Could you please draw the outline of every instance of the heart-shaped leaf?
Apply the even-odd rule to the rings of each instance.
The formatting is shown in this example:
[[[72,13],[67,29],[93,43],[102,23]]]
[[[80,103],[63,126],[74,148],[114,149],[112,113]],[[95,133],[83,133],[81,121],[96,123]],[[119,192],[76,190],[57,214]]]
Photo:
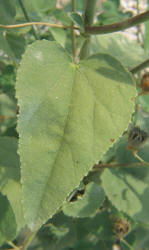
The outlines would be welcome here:
[[[131,99],[136,93],[134,83],[130,74],[121,64],[119,61],[108,55],[104,54],[97,54],[81,62],[77,65],[73,64],[69,55],[57,43],[43,40],[36,42],[29,46],[24,55],[18,73],[16,90],[20,109],[18,125],[19,137],[19,151],[21,162],[23,191],[24,195],[24,205],[26,220],[30,228],[34,230],[39,227],[50,217],[51,217],[64,202],[69,193],[75,188],[96,162],[100,160],[102,156],[107,150],[119,137],[126,128],[130,120],[134,105]]]

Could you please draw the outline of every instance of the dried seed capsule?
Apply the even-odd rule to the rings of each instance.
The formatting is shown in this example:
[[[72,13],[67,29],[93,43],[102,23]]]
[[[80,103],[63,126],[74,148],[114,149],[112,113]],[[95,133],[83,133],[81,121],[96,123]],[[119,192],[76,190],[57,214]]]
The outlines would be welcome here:
[[[147,133],[139,128],[140,127],[133,127],[135,128],[131,129],[128,135],[128,149],[132,149],[137,150],[142,146],[143,146],[146,141],[147,140],[149,136],[148,133]]]
[[[144,74],[142,78],[141,82],[142,83],[138,86],[143,89],[142,90],[139,94],[140,95],[144,95],[149,94],[149,73],[145,73],[147,74]]]
[[[148,133],[142,130],[138,127],[135,127],[131,129],[128,134],[128,143],[127,148],[128,150],[132,150],[135,157],[137,157],[140,161],[144,162],[141,157],[138,156],[137,153],[140,147],[142,147],[147,140],[149,136]]]
[[[128,220],[120,219],[119,219],[115,221],[113,230],[115,234],[116,238],[121,239],[119,240],[123,239],[124,236],[125,238],[126,233],[127,235],[130,230],[130,223]]]

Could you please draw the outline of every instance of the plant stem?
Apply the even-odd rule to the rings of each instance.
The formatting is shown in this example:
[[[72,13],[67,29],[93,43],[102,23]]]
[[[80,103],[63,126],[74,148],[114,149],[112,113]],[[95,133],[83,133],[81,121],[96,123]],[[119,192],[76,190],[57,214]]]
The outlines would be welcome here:
[[[122,242],[131,250],[133,250],[133,248],[125,239],[121,239]]]
[[[140,28],[138,24],[137,27],[137,40],[140,45],[139,32],[140,34]],[[136,2],[137,6],[136,5],[137,8],[137,16],[139,13],[139,0],[137,0],[137,4]]]
[[[87,36],[86,39],[87,40],[85,40],[80,52],[80,60],[84,59],[85,57],[89,56],[90,44],[90,36]]]
[[[75,29],[79,30],[79,27],[75,26],[69,26],[58,24],[53,24],[45,22],[29,22],[27,23],[20,24],[10,25],[4,25],[0,24],[0,28],[7,29],[21,28],[24,27],[35,25],[40,25],[52,27],[66,29]]]
[[[139,71],[140,71],[148,66],[149,66],[149,59],[146,60],[142,63],[130,70],[130,72],[134,74],[138,72]]]
[[[28,247],[35,236],[37,232],[28,231],[26,234],[25,238],[24,239],[20,244],[20,250],[27,250]]]
[[[134,156],[135,157],[141,162],[144,163],[145,162],[135,151]]]
[[[93,24],[95,11],[96,9],[97,0],[91,0],[93,1],[87,0],[86,1],[86,7],[84,17],[84,25],[87,26],[91,26]]]
[[[119,167],[117,168],[128,167],[136,167],[149,166],[149,162],[132,162],[130,163],[121,163],[123,164],[117,163],[102,163],[94,165],[93,170],[93,171],[97,171],[104,168],[112,168]]]
[[[25,17],[27,22],[30,22],[30,19],[27,12],[25,7],[22,1],[23,0],[18,0],[20,7],[21,8],[23,13]],[[37,39],[38,41],[38,37],[35,30],[34,26],[32,26],[32,32],[36,40]]]
[[[72,40],[72,44],[73,58],[75,64],[76,62],[76,57],[77,53],[76,42],[75,30],[73,28],[71,31]],[[76,10],[76,0],[72,0],[72,12],[75,12]],[[74,22],[72,22],[72,27],[74,27]]]
[[[19,247],[18,247],[11,241],[6,242],[12,247],[13,247],[14,250],[20,250]]]
[[[149,20],[149,11],[147,11],[145,12],[128,19],[124,20],[124,21],[111,24],[107,25],[99,26],[86,26],[85,29],[87,33],[91,35],[96,34],[103,34],[115,32],[124,30],[125,29],[126,29],[139,24]]]
[[[95,11],[96,9],[97,0],[86,0],[86,6],[84,16],[84,27],[88,26],[89,27],[93,24]],[[80,59],[83,59],[89,55],[90,39],[90,34],[87,34],[86,37],[86,39],[84,43],[80,52]]]

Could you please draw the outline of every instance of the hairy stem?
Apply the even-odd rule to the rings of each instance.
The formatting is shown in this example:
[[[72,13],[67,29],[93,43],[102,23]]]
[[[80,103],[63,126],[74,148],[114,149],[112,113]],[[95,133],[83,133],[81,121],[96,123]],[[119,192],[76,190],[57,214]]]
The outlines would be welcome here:
[[[87,33],[91,35],[96,34],[103,34],[115,32],[124,30],[131,27],[139,24],[149,20],[149,11],[147,11],[145,12],[128,19],[124,20],[124,21],[111,24],[107,25],[99,26],[88,26],[86,25],[85,29]]]
[[[27,22],[30,22],[30,19],[27,12],[25,7],[22,1],[23,0],[18,0],[20,7],[21,8],[24,15],[24,17],[25,17]],[[32,32],[36,40],[37,38],[38,40],[38,37],[36,33],[36,31],[33,25],[32,27]]]
[[[75,30],[73,28],[71,31],[72,40],[72,44],[73,56],[74,64],[76,61],[76,57],[77,53],[76,42]],[[72,0],[72,11],[75,12],[76,10],[76,0]],[[72,22],[72,27],[74,27],[74,22]]]
[[[89,26],[91,26],[93,24],[95,11],[96,9],[97,0],[86,0],[86,6],[84,16],[84,27]],[[83,59],[89,55],[90,39],[90,34],[88,34],[80,52],[80,59]]]
[[[130,72],[134,74],[149,66],[149,59],[146,60],[142,63],[130,70]]]

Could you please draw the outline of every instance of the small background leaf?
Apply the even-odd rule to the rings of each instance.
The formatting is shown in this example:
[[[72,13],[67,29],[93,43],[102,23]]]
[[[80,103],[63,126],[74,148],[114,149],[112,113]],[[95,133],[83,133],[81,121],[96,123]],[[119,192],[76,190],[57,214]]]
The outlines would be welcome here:
[[[102,188],[98,185],[94,183],[90,183],[86,186],[85,193],[82,197],[79,197],[77,201],[71,202],[67,203],[69,204],[64,205],[63,211],[66,215],[74,217],[81,217],[79,218],[94,216],[102,204],[104,200],[104,192]]]
[[[1,95],[0,93],[0,116],[1,114],[0,121],[0,134],[2,134],[7,131],[8,128],[13,126],[16,122],[16,104],[14,100],[7,95],[2,93]]]
[[[25,37],[24,39],[23,35],[19,34],[21,35],[14,34],[13,32],[7,32],[6,37],[6,39],[10,47],[14,54],[16,59],[21,59],[21,55],[24,53],[25,49],[26,42],[25,41]]]
[[[12,24],[16,21],[15,20],[14,18],[16,13],[15,9],[15,6],[12,2],[11,0],[1,0],[0,3],[0,23],[3,24]]]
[[[10,61],[13,60],[11,61],[15,61],[15,56],[8,43],[6,40],[6,39],[3,32],[1,30],[0,33],[0,41],[1,41],[0,45],[0,49],[3,53],[3,56],[6,60],[5,55],[7,55],[8,56]]]
[[[73,14],[72,12],[70,16],[74,23],[83,29],[83,23],[84,25],[82,16],[77,13],[73,12]]]
[[[123,13],[120,9],[120,0],[111,0],[109,1],[104,1],[102,4],[102,14],[101,12],[98,16],[98,20],[100,25],[110,24],[115,22],[119,22],[123,20],[124,19],[130,18],[132,15],[132,13],[127,11],[128,12]]]
[[[129,40],[129,39],[124,36],[125,35],[121,33],[115,34],[116,33],[112,34],[109,34],[97,36],[93,36],[91,42],[91,54],[98,53],[98,52],[107,53],[115,57],[121,61],[128,69],[131,69],[148,58],[148,56],[143,49],[137,42]],[[129,54],[128,52],[129,50]]]
[[[20,183],[16,181],[12,180],[9,180],[7,184],[2,190],[2,194],[7,196],[8,199],[13,210],[13,214],[14,213],[17,226],[17,232],[19,233],[21,228],[22,229],[25,225],[25,222],[23,209],[22,194],[22,188]]]
[[[22,190],[20,182],[19,184],[20,176],[20,168],[19,157],[17,154],[17,146],[18,141],[16,138],[10,137],[0,137],[0,190],[2,194],[6,196],[9,201],[9,207],[10,205],[14,215],[13,215],[16,221],[15,223],[17,228],[18,233],[20,229],[25,225],[23,212],[22,199]]]
[[[15,217],[12,209],[6,197],[7,196],[4,196],[0,193],[0,226],[0,245],[8,241],[12,241],[16,236],[16,232],[17,228],[15,220]]]
[[[18,140],[16,138],[10,137],[0,137],[0,161],[1,177],[1,186],[3,186],[2,183],[3,180],[5,184],[5,182],[7,178],[9,178],[18,181],[20,177],[20,171],[19,166],[20,168],[19,161],[19,157],[17,154],[17,144]],[[9,154],[9,158],[8,156]],[[6,179],[5,178],[6,176]]]
[[[131,176],[124,173],[121,173],[117,170],[112,170],[106,169],[102,175],[101,177],[102,181],[102,187],[104,188],[105,192],[109,199],[116,208],[120,211],[122,211],[132,217],[136,220],[144,222],[149,222],[149,213],[148,215],[149,205],[148,200],[147,198],[149,194],[149,189],[148,185],[143,182],[136,179]]]

